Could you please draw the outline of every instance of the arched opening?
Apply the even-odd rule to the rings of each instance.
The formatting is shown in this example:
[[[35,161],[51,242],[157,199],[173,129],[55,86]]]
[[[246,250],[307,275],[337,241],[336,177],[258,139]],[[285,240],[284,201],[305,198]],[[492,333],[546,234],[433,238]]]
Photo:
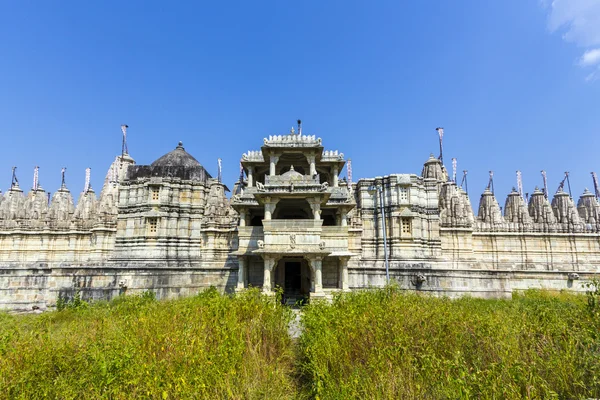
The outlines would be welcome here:
[[[311,287],[311,275],[310,268],[307,261],[302,258],[284,258],[278,262],[274,272],[275,287],[280,287],[283,291],[282,303],[290,305],[306,303],[309,299]]]
[[[336,224],[336,217],[335,210],[331,209],[322,209],[321,216],[322,221],[323,219],[323,226],[335,226]]]
[[[312,215],[312,212],[308,203],[305,199],[281,199],[277,204],[275,211],[273,214],[273,219],[311,219]]]
[[[306,176],[309,172],[309,164],[304,154],[298,153],[286,153],[281,156],[278,161],[276,169],[277,175],[281,175],[286,172],[290,170],[291,166],[294,166],[294,170]]]
[[[264,219],[264,210],[262,209],[251,209],[253,210],[249,210],[250,216],[250,226],[263,226],[262,220]]]

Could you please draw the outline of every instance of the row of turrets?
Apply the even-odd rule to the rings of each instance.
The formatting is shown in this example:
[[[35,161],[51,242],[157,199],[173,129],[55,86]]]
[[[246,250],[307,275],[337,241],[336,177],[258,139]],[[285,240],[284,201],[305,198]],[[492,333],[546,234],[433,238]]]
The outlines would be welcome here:
[[[111,226],[115,224],[117,213],[118,181],[123,179],[128,166],[135,162],[128,154],[116,157],[107,174],[99,199],[89,183],[89,172],[86,173],[86,184],[75,206],[73,197],[65,182],[65,172],[63,168],[61,188],[51,195],[40,186],[37,179],[37,167],[34,174],[34,183],[32,188],[26,196],[20,187],[13,170],[13,178],[10,189],[4,194],[0,193],[0,229],[76,229],[88,229],[98,225],[104,225]]]
[[[568,193],[564,192],[562,183],[550,203],[545,193],[536,187],[527,202],[515,188],[508,194],[504,208],[504,214],[489,185],[481,195],[477,215],[474,214],[469,197],[465,191],[453,181],[449,181],[447,172],[439,159],[431,156],[424,166],[422,174],[424,179],[437,181],[440,185],[439,197],[440,221],[442,227],[470,228],[479,231],[550,232],[566,233],[579,232],[600,232],[600,205],[595,195],[586,188],[576,204]]]

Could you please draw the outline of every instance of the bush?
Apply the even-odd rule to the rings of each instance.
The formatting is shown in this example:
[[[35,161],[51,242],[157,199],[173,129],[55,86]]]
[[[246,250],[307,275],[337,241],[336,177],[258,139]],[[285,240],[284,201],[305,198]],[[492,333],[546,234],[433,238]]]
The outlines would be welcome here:
[[[282,398],[291,397],[297,390],[291,373],[294,353],[287,333],[290,311],[253,290],[234,297],[220,295],[213,289],[194,297],[175,301],[155,301],[154,296],[148,293],[138,296],[123,296],[110,303],[93,304],[86,307],[67,307],[63,310],[39,315],[16,316],[0,313],[0,393],[6,398],[58,398],[69,399],[92,398]]]
[[[372,290],[339,295],[332,304],[320,303],[312,304],[305,308],[303,322],[305,329],[300,341],[303,373],[313,396],[320,398],[416,398],[420,399],[465,398],[565,398],[598,397],[600,393],[600,360],[597,341],[592,336],[590,328],[593,324],[582,296],[531,291],[508,300],[487,300],[468,298],[453,300],[406,294],[393,286],[382,290]]]

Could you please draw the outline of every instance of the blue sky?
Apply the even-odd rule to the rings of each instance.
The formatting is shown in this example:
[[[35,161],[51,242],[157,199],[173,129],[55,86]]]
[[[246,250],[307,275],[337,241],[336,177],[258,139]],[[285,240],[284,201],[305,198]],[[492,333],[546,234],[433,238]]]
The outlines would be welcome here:
[[[138,164],[147,164],[175,147],[179,140],[215,176],[218,156],[223,159],[223,180],[231,187],[238,176],[239,158],[248,149],[259,149],[264,136],[287,133],[298,117],[303,120],[304,132],[322,137],[326,148],[343,152],[353,160],[353,179],[396,173],[418,173],[431,152],[438,154],[436,127],[445,127],[444,157],[449,170],[452,156],[458,159],[458,170],[468,169],[469,191],[475,207],[487,182],[488,170],[494,170],[496,194],[501,204],[516,181],[515,170],[522,170],[525,193],[542,184],[540,170],[547,170],[551,194],[555,191],[564,171],[570,171],[574,197],[578,198],[585,186],[592,189],[590,171],[600,172],[600,0],[432,1],[418,2],[381,1],[369,2],[348,1],[164,2],[140,1],[0,2],[0,135],[0,188],[5,192],[10,185],[11,167],[15,165],[23,189],[30,190],[34,166],[40,165],[40,182],[46,190],[55,191],[60,185],[60,167],[67,167],[67,184],[75,194],[82,190],[86,166],[92,168],[92,185],[98,192],[109,164],[120,151],[121,123],[129,124],[129,149]]]

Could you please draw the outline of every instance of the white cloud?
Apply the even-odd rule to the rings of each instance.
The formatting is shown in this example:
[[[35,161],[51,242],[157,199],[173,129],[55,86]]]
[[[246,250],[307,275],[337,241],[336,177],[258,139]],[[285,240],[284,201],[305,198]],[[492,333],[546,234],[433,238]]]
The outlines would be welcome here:
[[[581,58],[578,64],[584,67],[592,66],[600,63],[600,48],[596,48],[596,49],[589,50],[584,53]]]
[[[582,67],[594,67],[597,69],[586,77],[586,81],[594,81],[600,77],[600,48],[591,48],[600,45],[600,0],[541,0],[543,5],[550,9],[548,19],[549,28],[551,32],[559,31],[563,32],[563,40],[577,44],[576,45],[587,49],[579,59],[578,65]]]
[[[576,43],[577,45],[585,47],[595,46],[600,44],[600,0],[553,0],[550,5],[549,23],[549,27],[552,32],[559,30],[564,30],[563,38],[567,41]]]

